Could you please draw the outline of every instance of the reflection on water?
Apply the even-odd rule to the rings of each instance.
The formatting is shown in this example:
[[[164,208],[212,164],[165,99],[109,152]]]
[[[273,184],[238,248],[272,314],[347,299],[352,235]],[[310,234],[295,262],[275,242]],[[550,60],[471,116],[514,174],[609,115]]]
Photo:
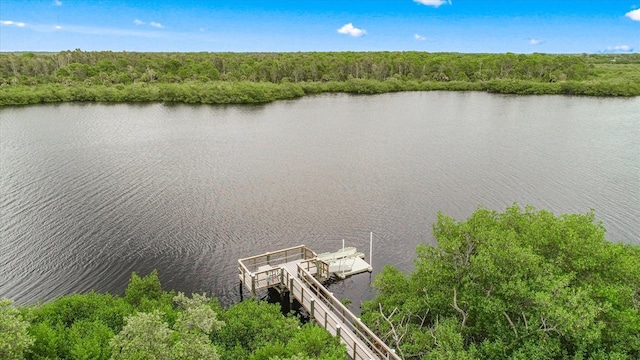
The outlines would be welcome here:
[[[474,93],[420,92],[368,96],[326,95],[257,106],[228,106],[64,104],[0,109],[0,294],[24,304],[91,289],[122,293],[133,270],[144,275],[156,267],[165,287],[188,292],[212,292],[227,304],[239,300],[236,259],[303,243],[319,252],[339,249],[343,239],[368,255],[368,233],[374,231],[374,275],[387,263],[410,271],[417,243],[435,243],[430,230],[439,210],[463,221],[480,204],[500,211],[515,201],[560,213],[596,211],[596,217],[606,225],[608,240],[640,243],[640,140],[640,99],[600,99],[556,96],[518,97]],[[368,275],[360,275],[330,286],[337,296],[354,299],[354,307],[374,296]]]

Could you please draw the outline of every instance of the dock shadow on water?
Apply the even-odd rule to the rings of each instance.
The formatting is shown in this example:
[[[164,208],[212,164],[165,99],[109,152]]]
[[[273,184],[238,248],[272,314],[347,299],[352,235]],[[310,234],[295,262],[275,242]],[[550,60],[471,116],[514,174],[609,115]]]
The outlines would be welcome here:
[[[262,300],[264,300],[272,304],[279,304],[281,309],[282,314],[286,316],[293,315],[300,319],[300,320],[304,325],[311,320],[310,315],[299,302],[295,299],[292,300],[289,292],[280,292],[272,288],[268,289],[267,293]]]
[[[259,299],[262,301],[266,301],[271,304],[279,304],[281,309],[282,314],[286,316],[293,315],[300,319],[300,320],[304,325],[311,320],[311,315],[302,305],[298,300],[294,298],[292,299],[289,291],[281,291],[275,288],[269,288]],[[333,275],[321,284],[328,289],[329,286],[343,282],[344,280],[337,276]],[[341,300],[341,303],[348,309],[353,312],[351,301],[351,299],[346,298]],[[371,283],[371,273],[369,273],[369,283]],[[239,300],[242,301],[243,297]]]

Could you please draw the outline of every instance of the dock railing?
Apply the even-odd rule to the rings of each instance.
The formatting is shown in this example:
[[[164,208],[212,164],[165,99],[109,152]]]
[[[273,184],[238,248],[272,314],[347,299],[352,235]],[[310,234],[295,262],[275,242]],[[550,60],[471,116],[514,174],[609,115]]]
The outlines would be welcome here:
[[[268,288],[282,282],[278,266],[285,263],[294,261],[315,259],[317,255],[314,251],[303,245],[284,249],[238,260],[239,265],[238,267],[240,280],[245,284],[250,285],[250,289],[253,296],[255,296],[257,290]]]
[[[323,281],[329,278],[330,274],[329,273],[329,264],[325,261],[315,258],[310,260],[300,261],[299,266],[303,268],[310,273],[317,279],[321,279]]]
[[[371,351],[375,353],[380,359],[389,359],[400,360],[401,358],[376,335],[339,300],[320,283],[305,267],[298,264],[297,278],[306,285],[307,291],[311,291],[305,300],[304,288],[300,289],[299,296],[302,304],[305,308],[310,309],[310,317],[316,321],[326,329],[342,339],[348,345],[350,356],[354,359],[358,359],[363,352],[358,350],[362,343]],[[330,312],[320,313],[316,313],[315,308],[312,303],[316,298],[321,301],[328,307]],[[342,326],[348,327],[351,331],[358,339],[348,338],[352,335],[348,332],[340,330]],[[295,289],[288,289],[293,292]]]

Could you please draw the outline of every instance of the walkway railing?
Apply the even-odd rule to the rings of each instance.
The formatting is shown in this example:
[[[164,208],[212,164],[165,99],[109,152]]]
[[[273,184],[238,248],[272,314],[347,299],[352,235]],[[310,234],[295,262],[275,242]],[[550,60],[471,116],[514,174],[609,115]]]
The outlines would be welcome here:
[[[253,296],[255,296],[258,290],[271,287],[282,282],[280,275],[279,265],[290,262],[305,260],[315,259],[317,255],[314,251],[303,245],[298,246],[259,255],[238,260],[239,264],[239,276],[241,281],[249,287]]]
[[[249,287],[254,297],[257,290],[273,287],[289,290],[291,302],[295,298],[309,314],[311,318],[332,334],[340,338],[342,343],[346,344],[348,353],[353,360],[384,359],[400,360],[399,356],[371,331],[365,324],[343,305],[341,301],[325,288],[317,278],[326,279],[329,275],[329,265],[325,262],[317,259],[316,253],[305,246],[298,246],[247,258],[238,260],[241,286]]]
[[[380,339],[357,317],[339,300],[330,292],[308,271],[303,267],[298,264],[297,271],[297,278],[305,285],[307,292],[308,304],[305,308],[313,319],[326,329],[338,336],[347,344],[352,351],[351,355],[354,360],[360,358],[358,349],[362,343],[370,350],[374,352],[380,359],[395,359],[400,360],[400,357]],[[309,295],[313,296],[324,303],[328,307],[330,314],[325,313],[316,314],[316,307]],[[305,306],[304,291],[301,291],[300,298],[300,303]],[[333,318],[336,327],[332,328],[329,318]],[[347,327],[351,332],[344,332],[342,327]],[[350,336],[352,334],[356,335],[357,339]]]

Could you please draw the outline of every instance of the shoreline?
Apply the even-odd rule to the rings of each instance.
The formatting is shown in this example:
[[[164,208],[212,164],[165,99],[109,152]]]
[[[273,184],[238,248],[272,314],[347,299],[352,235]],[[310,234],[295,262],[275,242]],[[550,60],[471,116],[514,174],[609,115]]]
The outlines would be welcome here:
[[[259,104],[282,100],[299,98],[304,96],[325,93],[343,93],[364,95],[411,91],[479,91],[502,94],[523,95],[564,95],[606,97],[633,97],[640,96],[640,85],[632,83],[622,83],[583,81],[568,81],[547,83],[519,80],[493,80],[482,82],[472,82],[456,81],[448,82],[351,79],[343,82],[272,83],[264,82],[224,82],[162,83],[150,84],[146,83],[120,84],[110,86],[96,85],[77,85],[51,84],[29,85],[5,85],[0,87],[0,107],[54,103],[75,102],[131,103],[150,102],[196,104]]]

